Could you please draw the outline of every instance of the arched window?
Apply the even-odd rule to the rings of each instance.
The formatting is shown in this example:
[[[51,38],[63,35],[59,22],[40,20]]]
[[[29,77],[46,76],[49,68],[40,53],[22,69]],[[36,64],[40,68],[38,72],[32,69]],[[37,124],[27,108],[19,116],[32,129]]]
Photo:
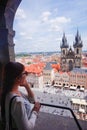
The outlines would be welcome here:
[[[71,59],[69,62],[69,70],[70,72],[73,68],[73,63]]]
[[[63,50],[63,55],[65,55],[65,50]]]
[[[79,49],[77,47],[77,54],[79,54]]]

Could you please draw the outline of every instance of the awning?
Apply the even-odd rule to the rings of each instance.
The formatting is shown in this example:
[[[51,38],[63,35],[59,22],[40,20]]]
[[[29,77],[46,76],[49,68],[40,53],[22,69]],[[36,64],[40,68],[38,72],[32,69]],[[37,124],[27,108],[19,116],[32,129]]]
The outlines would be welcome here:
[[[79,112],[84,113],[85,113],[85,110],[81,108],[79,108]]]
[[[71,100],[73,104],[83,105],[87,106],[87,104],[86,100],[82,99],[72,98]]]
[[[70,86],[70,89],[76,90],[77,88],[78,87]]]
[[[70,87],[66,85],[63,87],[67,88]]]
[[[81,86],[80,91],[84,91],[84,88],[82,87]]]

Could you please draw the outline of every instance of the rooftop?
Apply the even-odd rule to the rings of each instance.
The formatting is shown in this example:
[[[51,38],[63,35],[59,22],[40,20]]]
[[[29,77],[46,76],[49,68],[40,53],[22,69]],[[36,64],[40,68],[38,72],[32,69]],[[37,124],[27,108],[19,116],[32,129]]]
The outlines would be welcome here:
[[[75,68],[71,71],[74,72],[76,72],[79,73],[77,72],[82,73],[87,73],[87,68]]]

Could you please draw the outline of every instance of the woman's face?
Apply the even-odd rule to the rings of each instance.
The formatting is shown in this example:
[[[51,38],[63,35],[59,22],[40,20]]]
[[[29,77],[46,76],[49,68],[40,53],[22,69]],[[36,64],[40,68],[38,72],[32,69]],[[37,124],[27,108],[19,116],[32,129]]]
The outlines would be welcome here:
[[[28,74],[28,72],[27,71],[23,71],[18,80],[19,85],[22,86],[26,83],[26,77]]]

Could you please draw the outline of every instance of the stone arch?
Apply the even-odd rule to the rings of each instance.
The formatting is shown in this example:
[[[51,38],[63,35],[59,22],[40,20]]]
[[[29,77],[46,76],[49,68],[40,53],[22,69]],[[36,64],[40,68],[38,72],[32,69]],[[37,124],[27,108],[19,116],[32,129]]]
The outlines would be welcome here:
[[[13,29],[13,24],[16,11],[22,0],[0,0],[0,84],[1,82],[0,86],[1,88],[2,80],[2,73],[4,64],[5,64],[10,61],[15,61],[14,45],[13,38],[15,35],[15,31]]]
[[[6,29],[8,29],[8,41],[9,49],[8,47],[9,53],[9,60],[14,61],[15,59],[14,46],[15,45],[13,39],[15,35],[15,31],[13,30],[13,26],[15,14],[19,5],[21,1],[22,0],[8,0],[5,10],[4,15],[5,17]]]
[[[82,87],[79,85],[78,84],[77,89],[80,89]]]
[[[14,45],[13,39],[15,35],[15,31],[13,29],[13,24],[16,11],[21,1],[22,0],[0,0],[0,20],[1,18],[0,25],[0,45],[3,45],[1,46],[0,47],[0,56],[1,54],[0,61],[5,62],[3,63],[7,63],[10,59],[10,61],[14,61],[15,60],[14,47],[15,43]],[[3,61],[2,60],[3,58]]]
[[[5,10],[4,15],[5,15],[6,27],[7,28],[10,30],[13,29],[13,25],[15,14],[19,5],[21,1],[22,0],[8,0]]]

